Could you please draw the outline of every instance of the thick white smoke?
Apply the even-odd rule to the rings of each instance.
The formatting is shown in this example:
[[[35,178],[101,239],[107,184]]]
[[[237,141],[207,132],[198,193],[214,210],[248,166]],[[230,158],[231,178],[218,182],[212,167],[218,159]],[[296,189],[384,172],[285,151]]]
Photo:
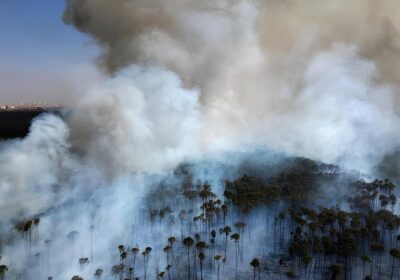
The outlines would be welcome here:
[[[5,196],[0,201],[0,210],[5,221],[42,214],[41,231],[54,241],[52,252],[67,252],[53,257],[50,272],[58,279],[70,279],[79,269],[76,259],[89,255],[90,224],[100,225],[96,232],[102,241],[95,249],[96,266],[110,265],[110,254],[118,243],[126,242],[133,210],[150,183],[142,175],[168,171],[184,160],[225,151],[243,150],[254,147],[261,147],[338,164],[347,168],[370,172],[384,157],[397,149],[400,135],[400,124],[396,106],[399,97],[398,90],[399,44],[397,11],[400,6],[396,1],[255,1],[236,1],[89,0],[68,0],[64,20],[92,36],[104,49],[99,62],[111,75],[79,99],[64,118],[51,115],[42,116],[34,122],[26,139],[2,143],[0,154],[0,193]],[[23,243],[13,242],[3,250],[6,262],[15,270],[22,269],[31,258],[25,251]],[[81,232],[77,244],[71,245],[64,236],[74,230]],[[81,271],[81,275],[91,280],[92,270]],[[42,271],[37,275],[43,278],[48,272]]]
[[[158,65],[176,72],[187,89],[196,88],[200,91],[201,117],[202,127],[200,141],[202,149],[237,149],[242,146],[259,145],[342,165],[346,167],[369,172],[385,155],[396,149],[399,137],[397,104],[398,100],[398,80],[395,74],[400,63],[397,53],[400,47],[398,34],[399,22],[395,12],[400,6],[393,1],[329,1],[319,2],[307,0],[303,1],[180,1],[165,2],[157,0],[149,1],[72,1],[67,1],[67,7],[64,17],[65,22],[92,36],[105,49],[100,58],[100,64],[118,76],[119,70],[133,63],[144,65]]]
[[[102,166],[105,173],[123,174],[134,172],[155,172],[174,167],[187,156],[198,149],[198,143],[200,138],[201,116],[201,109],[198,101],[199,95],[198,90],[187,90],[182,88],[181,82],[177,75],[162,68],[133,66],[121,72],[116,76],[105,82],[81,99],[69,118],[72,135],[73,146],[78,148],[93,164]]]
[[[1,151],[0,188],[2,195],[0,202],[0,208],[2,211],[2,219],[7,220],[20,217],[31,216],[39,213],[45,209],[51,203],[54,196],[52,188],[58,185],[62,177],[72,171],[73,160],[69,155],[69,151],[68,136],[69,130],[66,124],[58,117],[51,115],[44,115],[36,120],[31,127],[31,131],[28,137],[20,141],[3,143]]]
[[[3,221],[1,231],[6,236],[2,241],[2,262],[7,263],[12,277],[19,273],[24,279],[39,279],[51,274],[57,279],[69,279],[78,272],[88,280],[93,274],[94,265],[106,268],[117,261],[114,252],[119,244],[132,244],[132,225],[140,208],[139,200],[146,192],[151,181],[147,174],[161,173],[172,169],[189,156],[195,156],[195,151],[199,151],[199,143],[201,127],[201,109],[198,90],[184,90],[177,75],[170,71],[157,67],[132,66],[100,84],[82,98],[76,107],[63,113],[64,117],[48,114],[41,116],[34,121],[26,139],[3,142],[1,152],[1,178],[0,191],[4,195],[0,203]],[[31,247],[32,237],[17,241],[13,240],[19,233],[14,229],[16,222],[40,215],[40,243]],[[90,256],[90,225],[95,225],[95,250],[90,270],[82,271],[77,259]],[[66,236],[71,231],[79,231],[79,238],[72,243]],[[134,241],[150,245],[152,241],[139,234]],[[43,244],[45,239],[53,240],[49,252]],[[50,256],[47,270],[42,269]],[[33,271],[37,276],[30,278]]]

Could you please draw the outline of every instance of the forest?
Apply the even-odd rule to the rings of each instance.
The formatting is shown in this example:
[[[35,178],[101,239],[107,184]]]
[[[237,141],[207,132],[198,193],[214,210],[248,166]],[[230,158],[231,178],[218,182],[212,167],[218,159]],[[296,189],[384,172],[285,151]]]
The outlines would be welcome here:
[[[0,0],[0,280],[385,280],[400,280],[400,74],[400,0],[97,0],[31,1]]]
[[[17,273],[14,268],[0,259],[0,279],[62,279],[57,276],[55,254],[66,254],[72,257],[71,263],[79,267],[70,280],[97,279],[132,280],[137,279],[150,280],[263,279],[348,279],[400,279],[400,218],[398,214],[397,187],[390,179],[361,179],[360,174],[341,171],[337,166],[325,164],[302,158],[290,158],[279,164],[254,168],[245,164],[240,167],[241,172],[221,175],[222,180],[211,182],[200,179],[194,164],[182,164],[169,176],[156,178],[142,199],[141,204],[130,221],[124,221],[125,229],[120,238],[107,246],[112,263],[98,266],[94,252],[102,241],[102,237],[95,234],[99,225],[94,223],[85,229],[90,235],[90,249],[83,252],[78,247],[81,232],[73,230],[55,238],[64,240],[64,252],[57,252],[52,245],[55,240],[46,238],[47,234],[41,231],[41,215],[14,222],[11,235],[1,242],[22,243],[28,261],[24,270]],[[216,167],[212,165],[203,170],[206,174]]]

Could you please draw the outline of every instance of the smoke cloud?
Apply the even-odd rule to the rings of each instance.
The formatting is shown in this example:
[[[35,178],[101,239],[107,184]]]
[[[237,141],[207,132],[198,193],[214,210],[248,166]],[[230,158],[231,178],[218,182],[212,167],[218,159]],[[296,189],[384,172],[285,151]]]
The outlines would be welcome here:
[[[399,101],[400,39],[398,33],[400,22],[397,15],[400,5],[395,1],[299,1],[189,0],[185,1],[139,0],[67,0],[63,20],[93,38],[103,48],[98,63],[109,75],[86,92],[61,116],[45,115],[35,120],[26,139],[2,142],[0,154],[0,192],[8,198],[0,200],[0,210],[5,222],[42,214],[41,231],[53,241],[52,254],[68,249],[65,254],[53,256],[49,271],[38,271],[34,278],[25,270],[25,279],[41,279],[43,275],[57,274],[57,279],[69,279],[80,269],[76,258],[89,255],[90,225],[96,224],[96,239],[101,239],[94,252],[96,266],[107,266],[119,256],[109,254],[119,243],[129,244],[131,220],[138,215],[139,202],[151,187],[155,174],[167,174],[182,161],[216,156],[227,151],[244,151],[255,148],[263,148],[337,164],[345,168],[371,173],[384,157],[398,149],[400,125],[397,105]],[[10,237],[2,252],[13,273],[24,270],[25,264],[31,262],[32,255],[25,253],[24,244]],[[81,234],[73,245],[64,236],[75,230]],[[81,275],[87,279],[93,276],[92,270],[82,270]],[[40,247],[39,252],[48,258],[51,253]],[[214,178],[206,178],[219,183],[220,179],[216,170]],[[3,233],[12,230],[12,225],[2,227]],[[136,241],[149,241],[139,234]]]
[[[400,23],[395,13],[400,7],[395,1],[285,1],[153,1],[68,1],[63,21],[92,36],[103,49],[99,62],[102,67],[118,77],[119,70],[132,64],[163,67],[176,73],[188,89],[196,88],[200,93],[203,149],[237,148],[241,146],[259,145],[342,165],[346,167],[369,171],[381,160],[382,156],[395,150],[399,139],[398,116],[398,76],[400,40],[398,34]]]
[[[73,111],[69,119],[71,134],[72,144],[88,158],[102,168],[105,173],[122,174],[133,172],[159,172],[175,166],[191,153],[197,150],[201,121],[200,114],[199,94],[197,90],[187,90],[182,88],[180,79],[172,72],[158,68],[133,66],[122,71],[115,77],[105,82],[84,97]]]

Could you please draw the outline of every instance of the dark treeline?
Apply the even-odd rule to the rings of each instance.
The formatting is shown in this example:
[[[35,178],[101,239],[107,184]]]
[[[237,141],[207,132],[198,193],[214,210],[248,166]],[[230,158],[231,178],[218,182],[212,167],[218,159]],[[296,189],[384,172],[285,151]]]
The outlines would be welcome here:
[[[214,185],[195,176],[192,165],[183,165],[176,169],[173,178],[163,179],[149,190],[137,215],[127,222],[125,244],[115,244],[111,253],[115,262],[99,268],[93,265],[93,248],[99,240],[93,240],[92,233],[96,231],[96,225],[90,226],[90,256],[78,256],[80,269],[72,279],[83,279],[82,274],[87,270],[93,271],[91,279],[166,279],[170,280],[247,279],[400,279],[400,217],[396,215],[397,203],[395,184],[388,179],[369,181],[360,180],[355,176],[343,173],[335,166],[318,163],[304,159],[291,159],[288,166],[275,170],[268,175],[258,176],[249,172],[234,179],[214,181]],[[15,224],[27,248],[38,246],[40,218],[34,217]],[[72,257],[76,256],[74,243],[79,237],[79,232],[71,231],[65,235],[69,243]],[[0,279],[7,279],[8,266],[0,265]],[[51,252],[51,239],[44,242],[49,260]],[[41,264],[48,273],[46,277],[52,280],[48,261]],[[342,189],[333,196],[330,188],[336,190],[339,183]]]

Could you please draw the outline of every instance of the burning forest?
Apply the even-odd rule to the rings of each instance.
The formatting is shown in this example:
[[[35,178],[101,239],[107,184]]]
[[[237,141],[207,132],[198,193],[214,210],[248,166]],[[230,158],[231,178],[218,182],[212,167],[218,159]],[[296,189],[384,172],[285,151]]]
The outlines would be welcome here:
[[[68,31],[84,36],[97,51],[88,74],[82,66],[72,79],[82,87],[60,86],[59,92],[41,92],[42,101],[4,94],[0,113],[0,280],[263,280],[267,279],[400,280],[400,110],[400,19],[400,2],[393,0],[318,1],[314,0],[169,0],[66,0],[62,5],[62,15],[58,19]],[[0,92],[26,85],[0,77]],[[36,93],[38,81],[25,88]],[[53,75],[50,70],[45,78],[50,85]],[[62,104],[49,108],[36,104]],[[0,67],[0,76],[10,73]]]

